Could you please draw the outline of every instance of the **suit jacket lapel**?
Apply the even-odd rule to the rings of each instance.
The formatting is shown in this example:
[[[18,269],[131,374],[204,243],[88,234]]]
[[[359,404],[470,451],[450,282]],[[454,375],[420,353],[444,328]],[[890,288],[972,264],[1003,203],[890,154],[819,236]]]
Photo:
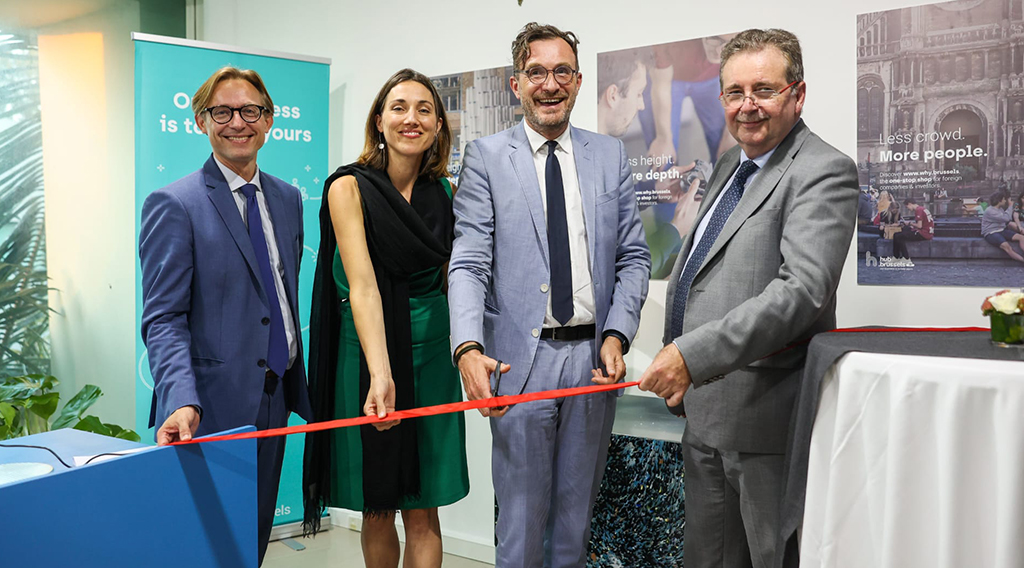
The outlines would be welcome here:
[[[677,262],[674,271],[676,281],[681,274],[685,260],[693,245],[693,239],[697,228],[710,208],[724,189],[727,181],[731,178],[732,174],[738,166],[739,148],[728,152],[720,158],[719,165],[716,169],[717,175],[712,175],[712,179],[708,180],[705,194],[698,212],[689,231],[682,243],[679,255],[682,262]]]
[[[283,279],[290,306],[296,290],[295,273],[296,259],[291,245],[295,231],[291,226],[291,219],[281,190],[261,171],[261,186],[264,193],[272,222],[279,255],[284,268],[284,275]],[[294,304],[291,310],[295,310]]]
[[[263,291],[259,268],[248,232],[240,214],[234,198],[225,178],[211,155],[203,167],[205,180],[209,190],[208,196],[217,210],[248,266],[253,280],[263,295],[264,301],[269,303],[266,298],[267,294]]]
[[[806,138],[807,129],[801,120],[794,127],[788,136],[779,144],[764,168],[756,177],[751,185],[746,188],[740,201],[728,219],[717,239],[709,251],[701,268],[723,248],[739,228],[761,205],[773,191],[792,162],[796,151]]]
[[[581,195],[585,230],[589,251],[590,267],[596,267],[600,265],[595,262],[595,244],[598,240],[595,233],[596,203],[597,188],[594,176],[595,167],[593,153],[589,148],[589,142],[580,130],[571,126],[571,136],[579,187]],[[598,276],[592,275],[595,280]]]
[[[536,231],[542,245],[542,254],[546,262],[548,248],[546,219],[532,151],[524,129],[528,126],[521,122],[521,127],[513,129],[510,144],[510,159],[526,201]]]

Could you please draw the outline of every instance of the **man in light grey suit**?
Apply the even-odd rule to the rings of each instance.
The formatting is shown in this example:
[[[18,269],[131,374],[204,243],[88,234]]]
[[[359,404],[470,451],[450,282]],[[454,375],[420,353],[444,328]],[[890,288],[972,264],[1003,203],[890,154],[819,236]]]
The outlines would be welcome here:
[[[835,294],[855,223],[858,191],[855,163],[812,133],[800,118],[806,95],[799,42],[793,34],[782,30],[746,30],[723,47],[720,75],[727,127],[739,146],[725,153],[715,167],[696,225],[685,239],[669,283],[666,305],[665,346],[641,377],[641,388],[665,397],[670,407],[679,407],[685,398],[687,424],[683,439],[687,523],[684,547],[687,568],[722,567],[771,567],[775,559],[785,446],[807,339],[835,327]]]
[[[624,147],[618,140],[569,126],[569,117],[581,82],[574,34],[531,22],[525,26],[511,46],[516,70],[509,84],[523,106],[525,122],[498,134],[468,144],[454,206],[456,219],[455,240],[449,268],[449,286],[453,355],[469,399],[618,381],[626,374],[622,357],[637,330],[641,307],[646,295],[650,263]],[[496,567],[578,567],[584,565],[592,508],[604,470],[616,398],[615,394],[601,394],[529,403],[489,412],[493,441],[492,474],[498,508]],[[491,388],[490,377],[501,360],[504,374]]]

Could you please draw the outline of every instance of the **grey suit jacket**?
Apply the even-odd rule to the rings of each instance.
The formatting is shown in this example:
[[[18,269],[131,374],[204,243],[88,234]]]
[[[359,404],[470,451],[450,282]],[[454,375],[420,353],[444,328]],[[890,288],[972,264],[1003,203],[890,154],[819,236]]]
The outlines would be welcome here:
[[[688,426],[701,441],[721,449],[759,453],[784,453],[788,427],[806,349],[802,342],[815,334],[835,328],[835,294],[855,223],[859,182],[854,162],[811,132],[801,119],[778,147],[738,203],[693,281],[687,300],[682,335],[671,338],[670,326],[677,285],[692,243],[693,231],[685,238],[668,286],[664,343],[673,342],[683,355],[694,384],[684,397]],[[695,228],[738,166],[740,147],[734,147],[719,160],[708,183],[708,193],[695,224]]]
[[[506,131],[470,142],[466,149],[459,187],[454,199],[455,237],[449,268],[449,301],[453,349],[468,340],[482,343],[488,355],[511,365],[511,371],[502,378],[500,395],[522,393],[531,370],[547,306],[551,262],[570,262],[566,259],[549,259],[545,213],[531,149],[522,122]],[[571,135],[582,200],[596,311],[597,342],[606,328],[619,331],[631,342],[638,327],[641,307],[648,289],[650,258],[636,202],[631,171],[622,142],[616,139],[572,127]]]

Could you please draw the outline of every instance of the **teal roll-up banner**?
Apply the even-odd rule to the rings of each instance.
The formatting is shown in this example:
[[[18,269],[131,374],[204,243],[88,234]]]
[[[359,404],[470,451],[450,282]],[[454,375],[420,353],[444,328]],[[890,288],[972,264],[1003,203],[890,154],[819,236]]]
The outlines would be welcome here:
[[[142,204],[149,193],[201,168],[211,153],[210,140],[197,129],[191,107],[191,95],[216,70],[226,65],[256,70],[260,73],[275,104],[274,124],[266,143],[259,153],[258,164],[261,170],[285,180],[301,190],[304,208],[304,255],[301,261],[298,295],[303,345],[308,345],[309,304],[319,235],[318,217],[323,181],[328,173],[328,138],[329,59],[254,51],[213,44],[142,34],[132,34],[135,41],[135,167],[136,251]],[[275,520],[276,525],[302,520],[301,471],[303,436],[295,435],[288,438]],[[153,440],[153,430],[148,428],[153,385],[146,350],[140,334],[137,338],[136,429],[144,440]],[[136,319],[142,319],[141,271],[136,257]],[[290,424],[301,424],[302,420],[293,414]]]

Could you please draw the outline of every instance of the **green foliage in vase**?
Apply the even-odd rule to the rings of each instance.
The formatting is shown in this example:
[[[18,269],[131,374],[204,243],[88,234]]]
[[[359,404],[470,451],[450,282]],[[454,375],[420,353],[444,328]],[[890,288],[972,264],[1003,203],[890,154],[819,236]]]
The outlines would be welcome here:
[[[55,377],[35,374],[26,376],[10,377],[0,380],[0,440],[4,440],[69,427],[76,429],[138,442],[140,438],[137,433],[114,424],[104,423],[94,415],[85,415],[85,411],[102,396],[102,391],[94,385],[86,385],[64,405],[59,414],[55,415],[61,395],[55,390],[59,382]]]

